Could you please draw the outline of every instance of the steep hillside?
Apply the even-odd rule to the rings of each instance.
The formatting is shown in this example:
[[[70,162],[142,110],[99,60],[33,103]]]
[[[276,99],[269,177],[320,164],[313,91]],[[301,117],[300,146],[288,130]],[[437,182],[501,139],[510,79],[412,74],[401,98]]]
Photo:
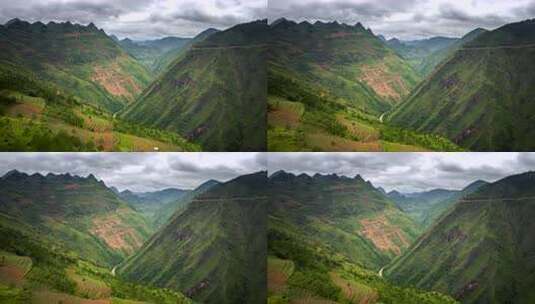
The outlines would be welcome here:
[[[535,107],[529,102],[533,97],[533,86],[535,78],[531,72],[535,66],[533,62],[535,38],[535,21],[529,20],[523,22],[506,25],[493,31],[483,33],[460,49],[413,92],[411,96],[388,116],[387,120],[394,125],[423,132],[429,132],[445,136],[461,146],[474,151],[532,151],[535,145],[531,139],[535,133],[532,123]]]
[[[223,184],[216,185],[193,200],[185,210],[176,212],[167,225],[157,232],[141,249],[118,268],[118,275],[129,280],[182,291],[195,300],[206,303],[265,303],[266,289],[266,172],[262,172],[239,177]]]
[[[12,64],[0,64],[0,151],[28,151],[134,151],[152,151],[156,148],[160,151],[199,151],[200,147],[187,141],[178,134],[149,128],[124,122],[105,110],[89,105],[80,103],[74,96],[63,93],[57,85],[43,80],[30,71]]]
[[[179,58],[181,54],[183,54],[189,50],[194,44],[204,40],[213,34],[219,32],[217,29],[209,28],[196,36],[192,39],[187,42],[187,44],[180,48],[171,49],[158,58],[154,63],[154,72],[157,76],[164,72],[171,67],[172,63]]]
[[[268,303],[364,303],[371,304],[456,303],[450,297],[434,292],[427,292],[413,288],[405,288],[394,285],[383,279],[380,267],[406,245],[405,241],[412,241],[416,230],[415,225],[380,192],[359,177],[352,179],[333,175],[312,177],[303,174],[298,176],[280,171],[270,177],[270,186],[268,236]]]
[[[81,257],[106,266],[111,266],[121,261],[121,259],[137,250],[150,235],[151,231],[143,216],[132,209],[101,182],[91,175],[85,178],[67,174],[63,175],[57,175],[49,174],[45,176],[38,174],[29,175],[16,171],[12,171],[0,178],[0,214],[14,218],[49,236],[66,248],[74,252]]]
[[[335,22],[329,23],[318,22],[311,24],[307,22],[298,23],[282,19],[270,24],[270,45],[268,56],[268,151],[418,151],[439,150],[454,151],[459,149],[446,139],[394,128],[384,124],[383,118],[388,110],[405,98],[420,80],[415,70],[402,58],[369,30],[364,28],[360,23],[353,26]]]
[[[353,26],[342,24],[336,22],[328,23],[317,22],[313,24],[307,22],[297,23],[286,20],[280,20],[271,25],[272,41],[268,58],[270,79],[275,78],[282,78],[291,81],[298,81],[310,86],[319,95],[327,95],[341,104],[361,109],[367,112],[377,114],[389,108],[389,104],[396,103],[406,96],[417,83],[419,79],[411,67],[389,48],[369,30],[365,29],[360,23]],[[279,93],[270,89],[269,94]]]
[[[401,284],[407,284],[430,290],[435,290],[451,294],[464,303],[532,303],[535,299],[535,293],[532,287],[535,283],[535,264],[533,260],[535,225],[532,220],[535,215],[535,173],[529,172],[522,174],[508,177],[494,183],[482,186],[471,194],[459,199],[451,211],[444,216],[403,255],[386,268],[384,273],[387,278]]]
[[[456,38],[442,37],[433,37],[428,39],[408,41],[401,41],[395,38],[387,41],[387,45],[394,49],[397,53],[408,61],[414,69],[420,73],[424,77],[428,75],[433,71],[434,67],[440,63],[445,58],[441,56],[448,54],[444,51],[449,49],[461,39]]]
[[[135,99],[149,83],[151,79],[146,69],[138,62],[121,49],[119,45],[104,33],[93,25],[83,26],[69,22],[60,24],[52,22],[45,24],[38,22],[32,24],[15,19],[0,27],[0,65],[15,65],[30,71],[43,80],[52,82],[63,92],[77,97],[80,102],[89,104],[103,108],[111,112],[116,112]]]
[[[127,190],[117,193],[119,197],[126,202],[136,210],[144,215],[151,223],[155,220],[155,216],[160,210],[166,206],[184,198],[191,191],[172,188],[151,192],[134,192]]]
[[[160,208],[156,211],[153,217],[153,222],[156,227],[160,227],[167,223],[168,221],[175,213],[185,209],[196,197],[211,189],[214,186],[220,184],[220,182],[214,180],[210,180],[205,182],[193,190],[189,191],[176,200],[171,201]]]
[[[159,65],[159,61],[168,53],[175,53],[180,52],[181,49],[189,44],[191,40],[190,38],[168,37],[157,39],[158,40],[135,41],[127,38],[119,41],[119,43],[125,51],[140,62],[145,65],[145,67],[157,75],[157,70]]]
[[[359,176],[352,178],[342,177],[335,175],[315,175],[311,177],[304,174],[298,176],[280,171],[272,175],[269,180],[270,197],[269,214],[271,223],[279,228],[287,227],[300,233],[302,238],[313,243],[323,243],[339,254],[355,264],[359,264],[369,269],[378,270],[392,259],[404,252],[419,235],[420,231],[419,226],[404,213],[388,198]]]
[[[172,66],[143,93],[140,98],[121,113],[121,117],[133,122],[176,132],[201,145],[204,150],[217,151],[256,151],[265,150],[266,77],[265,56],[267,28],[266,21],[258,21],[239,25],[224,31],[216,33],[195,44],[173,62]]]
[[[396,191],[391,192],[387,195],[391,199],[405,212],[418,223],[422,224],[426,218],[429,211],[440,204],[445,200],[447,200],[456,195],[460,191],[441,189],[436,189],[428,191],[413,193],[402,194]]]
[[[193,303],[182,294],[177,292],[124,282],[113,275],[108,268],[101,267],[81,258],[74,252],[63,246],[62,242],[42,229],[36,228],[0,212],[0,302],[16,304],[37,303],[62,303],[66,304],[85,303],[100,303],[104,304],[119,303],[183,304]]]

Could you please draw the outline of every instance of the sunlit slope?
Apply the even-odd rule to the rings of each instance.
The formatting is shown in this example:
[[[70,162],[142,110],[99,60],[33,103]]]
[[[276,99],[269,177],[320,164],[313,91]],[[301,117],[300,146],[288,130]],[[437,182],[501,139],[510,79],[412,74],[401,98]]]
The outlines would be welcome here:
[[[535,283],[533,253],[535,249],[533,238],[535,227],[532,220],[535,215],[535,194],[534,189],[535,176],[533,172],[508,177],[495,183],[482,186],[475,192],[460,199],[449,213],[444,216],[401,257],[388,266],[384,272],[386,277],[401,284],[413,285],[422,288],[449,293],[464,303],[532,303],[535,299],[535,293],[532,287]]]
[[[265,303],[266,293],[266,172],[242,176],[228,182],[212,186],[209,190],[198,196],[190,203],[186,209],[177,211],[167,224],[160,230],[134,255],[119,267],[118,274],[129,280],[182,291],[197,301],[205,303]]]
[[[169,69],[146,90],[137,101],[122,112],[121,116],[130,121],[179,133],[202,146],[203,150],[248,151],[265,150],[266,80],[265,55],[265,41],[267,26],[265,20],[238,25],[230,29],[213,34],[204,40],[192,46],[175,61]]]
[[[534,95],[533,88],[535,81],[532,71],[535,67],[535,63],[532,59],[535,55],[535,39],[533,35],[535,24],[532,20],[504,26],[496,30],[484,33],[460,49],[415,90],[409,98],[387,117],[388,122],[398,126],[424,132],[431,132],[447,137],[459,145],[471,150],[484,151],[526,151],[535,149],[532,139],[535,134],[532,124],[535,107],[530,101]]]
[[[81,102],[101,107],[112,112],[118,111],[128,103],[133,101],[151,81],[149,74],[144,66],[122,50],[120,46],[103,32],[92,24],[88,26],[74,25],[68,22],[59,24],[51,22],[46,25],[38,22],[32,24],[15,19],[0,27],[0,64],[11,64],[20,66],[34,73],[42,79],[54,83],[63,92],[77,97]]]

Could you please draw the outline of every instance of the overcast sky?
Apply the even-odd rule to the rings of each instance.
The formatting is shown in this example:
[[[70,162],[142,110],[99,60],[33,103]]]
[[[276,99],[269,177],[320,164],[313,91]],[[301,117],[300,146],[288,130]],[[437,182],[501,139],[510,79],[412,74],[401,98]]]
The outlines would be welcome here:
[[[326,153],[271,153],[268,160],[268,169],[270,174],[281,169],[289,172],[313,174],[317,173],[328,174],[334,173],[351,177],[360,174],[364,179],[369,180],[376,186],[382,186],[386,191],[397,190],[403,192],[412,192],[429,190],[437,188],[460,189],[479,179],[491,182],[513,174],[535,170],[535,153]]]
[[[44,174],[51,172],[56,174],[68,172],[75,175],[84,176],[91,174],[102,180],[109,186],[114,186],[122,190],[129,189],[135,191],[150,191],[168,188],[193,189],[209,179],[226,181],[241,175],[266,170],[266,161],[264,155],[255,153],[0,153],[0,176],[13,169],[31,174],[37,172]]]
[[[535,0],[389,0],[269,0],[268,10],[270,21],[282,17],[299,21],[306,20],[336,21],[352,24],[359,22],[370,28],[377,34],[384,34],[387,38],[396,37],[403,39],[421,38],[440,35],[445,36],[459,37],[478,27],[492,29],[508,23],[535,17]]]
[[[127,37],[138,39],[154,38],[168,36],[192,37],[206,29],[211,27],[223,29],[239,23],[246,22],[265,17],[267,4],[266,0],[30,0],[18,1],[0,0],[0,23],[4,23],[13,18],[23,19],[31,22],[40,21],[69,21],[84,24],[92,22],[110,34],[114,34],[121,38]]]

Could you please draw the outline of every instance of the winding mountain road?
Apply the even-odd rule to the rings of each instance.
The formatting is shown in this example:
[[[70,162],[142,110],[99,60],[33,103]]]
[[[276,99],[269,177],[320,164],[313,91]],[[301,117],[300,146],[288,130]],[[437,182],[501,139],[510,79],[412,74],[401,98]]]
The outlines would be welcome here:
[[[385,115],[387,112],[385,112],[382,114],[381,115],[379,118],[380,122],[383,123],[383,119]]]
[[[118,266],[114,266],[111,271],[112,276],[115,276],[116,274],[115,272],[117,267]]]
[[[385,267],[382,267],[379,271],[378,273],[379,277],[383,278],[383,272]]]

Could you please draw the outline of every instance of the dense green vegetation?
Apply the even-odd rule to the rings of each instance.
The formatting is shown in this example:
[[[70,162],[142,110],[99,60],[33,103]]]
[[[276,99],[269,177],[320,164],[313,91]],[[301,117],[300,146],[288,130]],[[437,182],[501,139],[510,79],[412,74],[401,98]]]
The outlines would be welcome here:
[[[265,194],[266,172],[242,176],[228,182],[211,186],[208,190],[198,196],[183,210],[177,210],[172,217],[141,249],[119,266],[117,274],[131,281],[179,290],[198,301],[210,303],[264,303],[266,296],[266,216],[266,199]]]
[[[265,150],[266,141],[265,134],[266,93],[265,46],[256,43],[255,38],[266,36],[267,26],[265,20],[238,25],[225,31],[215,33],[192,45],[174,61],[169,69],[162,75],[130,106],[121,113],[121,117],[129,121],[152,127],[184,134],[186,138],[201,145],[205,150],[218,151],[260,151]],[[243,31],[254,34],[243,40]]]
[[[30,72],[24,69],[19,69],[11,65],[0,65],[0,116],[0,150],[5,151],[138,151],[151,151],[156,147],[162,151],[199,151],[200,147],[189,142],[176,133],[144,127],[117,119],[103,109],[80,103],[75,97],[61,93],[58,87],[50,82],[42,81]]]
[[[529,255],[534,249],[533,235],[535,227],[532,220],[535,213],[534,189],[533,184],[535,177],[533,171],[503,179],[494,183],[481,186],[471,193],[465,196],[459,201],[412,246],[410,250],[386,267],[385,275],[388,279],[401,284],[410,284],[423,288],[451,294],[464,303],[531,303],[535,298],[535,294],[532,287],[535,282],[532,274],[535,266]]]
[[[128,102],[133,101],[136,95],[152,80],[146,69],[103,32],[93,25],[83,26],[77,24],[52,22],[45,24],[38,22],[31,24],[24,21],[14,20],[0,28],[0,43],[5,46],[0,55],[0,65],[8,64],[32,71],[42,80],[54,83],[61,92],[78,97],[80,102],[102,107],[113,112],[119,110]]]
[[[533,151],[534,145],[531,139],[535,133],[531,122],[535,109],[530,101],[533,97],[533,84],[535,80],[531,72],[533,65],[534,48],[530,46],[534,40],[531,33],[535,26],[532,20],[518,23],[506,25],[493,31],[482,33],[459,49],[411,94],[409,98],[388,114],[387,121],[394,125],[415,130],[421,132],[438,134],[448,138],[457,144],[467,149],[481,151]]]
[[[92,175],[86,178],[67,175],[55,175],[51,174],[44,176],[38,174],[30,175],[16,171],[12,171],[0,179],[0,212],[15,218],[54,238],[65,247],[85,259],[101,265],[110,266],[117,264],[125,257],[141,246],[143,241],[148,238],[152,231],[144,218],[119,198],[101,182],[96,180]],[[24,212],[19,211],[22,203],[24,207]],[[117,239],[113,234],[120,234]]]
[[[126,52],[136,59],[156,75],[167,68],[166,65],[163,70],[159,67],[161,58],[172,54],[172,57],[176,58],[177,53],[179,53],[181,49],[185,47],[193,40],[189,38],[169,37],[159,39],[143,41],[133,41],[127,38],[119,41],[118,42]]]
[[[113,303],[121,303],[128,300],[159,304],[192,303],[184,295],[167,289],[161,289],[124,282],[111,275],[108,269],[102,268],[81,259],[75,254],[62,247],[60,243],[25,224],[4,215],[0,215],[0,244],[2,263],[6,263],[6,255],[31,261],[23,278],[8,282],[2,281],[11,278],[4,273],[4,269],[0,268],[1,277],[0,282],[0,302],[5,303],[22,304],[32,302],[41,303],[55,299],[54,302],[75,303],[85,299],[111,299]],[[104,294],[88,293],[84,291],[86,284],[96,283]]]

